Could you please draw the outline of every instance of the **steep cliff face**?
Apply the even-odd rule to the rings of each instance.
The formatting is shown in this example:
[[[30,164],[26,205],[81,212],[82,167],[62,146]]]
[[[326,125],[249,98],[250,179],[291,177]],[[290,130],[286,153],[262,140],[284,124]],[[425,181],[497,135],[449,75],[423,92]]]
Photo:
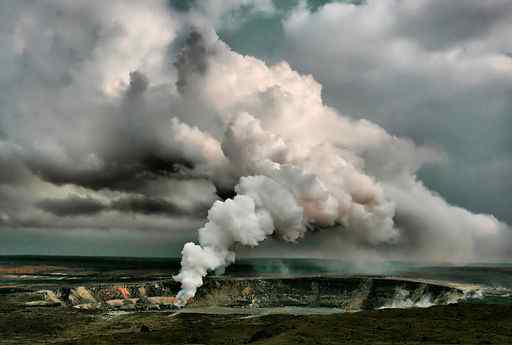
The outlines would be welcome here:
[[[173,281],[166,281],[164,282],[132,283],[128,284],[110,284],[98,286],[93,285],[73,287],[65,287],[59,288],[54,291],[54,295],[58,297],[62,304],[73,306],[80,309],[93,309],[102,308],[106,309],[141,310],[161,309],[162,308],[173,309],[175,300],[174,297],[180,287]],[[47,299],[53,291],[45,291]]]
[[[348,311],[367,310],[390,307],[400,307],[427,306],[435,304],[444,304],[456,302],[464,297],[462,291],[450,287],[420,282],[381,278],[363,277],[344,278],[324,277],[306,277],[302,278],[266,279],[210,279],[198,292],[192,305],[203,306],[254,307],[285,307],[283,306],[338,308]]]
[[[464,297],[463,291],[446,286],[420,282],[378,277],[306,277],[284,278],[227,278],[215,277],[207,279],[193,300],[189,301],[188,307],[274,308],[285,307],[336,308],[347,312],[385,308],[425,307],[436,304],[444,304],[456,302]],[[117,284],[97,286],[82,286],[58,289],[51,291],[42,292],[48,301],[85,309],[97,308],[131,310],[174,309],[174,297],[180,287],[173,281],[131,284]]]

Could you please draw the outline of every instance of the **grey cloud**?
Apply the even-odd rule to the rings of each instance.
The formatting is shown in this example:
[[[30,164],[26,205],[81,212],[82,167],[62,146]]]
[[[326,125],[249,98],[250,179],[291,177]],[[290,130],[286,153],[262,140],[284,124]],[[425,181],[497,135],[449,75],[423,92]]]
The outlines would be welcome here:
[[[134,96],[136,96],[143,93],[147,90],[149,83],[149,81],[147,77],[142,73],[138,71],[132,71],[134,72],[130,72],[129,77],[130,75],[130,80],[128,89],[126,93],[126,97],[129,99]]]
[[[126,196],[114,199],[108,202],[98,200],[89,196],[83,197],[76,195],[72,195],[65,198],[46,198],[36,203],[37,207],[58,217],[79,216],[91,216],[101,212],[112,211],[117,211],[122,213],[135,214],[171,216],[179,216],[190,215],[199,218],[205,216],[207,210],[209,205],[200,205],[195,206],[190,210],[166,199],[139,195]]]
[[[396,34],[409,37],[428,49],[442,49],[451,48],[455,45],[463,45],[476,41],[484,39],[501,25],[509,21],[512,10],[512,2],[505,0],[495,0],[485,1],[473,0],[461,1],[421,0],[397,5],[397,24],[395,30]]]
[[[74,195],[63,199],[45,199],[38,202],[37,206],[43,210],[51,213],[56,216],[61,216],[92,215],[96,214],[104,210],[106,206],[101,202],[90,197],[82,197]]]
[[[445,254],[448,246],[460,240],[466,258],[470,256],[471,234],[440,235],[440,228],[462,224],[469,229],[500,228],[504,225],[487,216],[482,218],[446,204],[438,195],[421,186],[414,175],[426,163],[440,163],[418,172],[429,175],[424,180],[454,201],[455,190],[474,186],[459,202],[507,219],[507,209],[499,206],[504,200],[490,200],[489,191],[494,193],[507,184],[510,166],[502,161],[510,151],[510,97],[511,84],[506,61],[498,59],[510,48],[502,42],[509,15],[506,3],[492,0],[482,12],[473,0],[463,4],[420,1],[414,12],[399,1],[368,1],[375,6],[394,5],[383,12],[373,12],[369,7],[332,4],[329,11],[320,6],[314,14],[304,9],[301,17],[285,18],[285,60],[322,82],[328,102],[351,116],[370,118],[394,134],[409,136],[413,141],[393,137],[371,122],[352,121],[328,109],[316,98],[320,87],[312,79],[289,70],[286,64],[269,67],[257,59],[238,55],[216,37],[210,22],[218,23],[223,13],[240,10],[240,6],[264,6],[268,1],[230,1],[217,4],[200,3],[188,13],[167,13],[162,3],[113,1],[99,5],[93,2],[53,0],[45,3],[18,2],[0,5],[0,51],[0,88],[0,219],[1,227],[70,230],[77,231],[148,230],[148,235],[190,232],[204,225],[207,208],[218,198],[231,198],[242,169],[231,161],[237,158],[225,150],[226,126],[246,111],[261,122],[264,130],[282,137],[285,142],[300,143],[311,131],[336,141],[331,152],[318,147],[307,166],[317,168],[324,154],[340,155],[369,178],[346,176],[356,200],[369,201],[364,185],[382,185],[384,193],[395,198],[397,211],[394,219],[403,232],[400,243],[376,244],[366,239],[365,226],[337,230],[335,244],[353,253],[413,255],[424,258]],[[491,187],[477,186],[456,172],[470,165],[476,180],[486,175]],[[322,252],[330,238],[328,229],[320,231],[317,242],[303,246],[312,252]],[[495,244],[474,247],[487,255],[508,253],[506,247]],[[482,16],[480,26],[469,28],[467,19],[456,17],[457,11]],[[308,115],[327,112],[330,123],[308,122]],[[344,18],[336,17],[336,5],[354,11]],[[264,138],[253,152],[257,157],[271,140]],[[466,202],[477,194],[485,195],[480,205]],[[416,20],[430,30],[416,29],[412,23]],[[487,164],[489,152],[494,152],[493,164]],[[439,250],[428,251],[430,244],[439,244]],[[245,148],[235,143],[231,153]],[[404,193],[412,187],[419,188],[415,193]],[[434,146],[420,148],[414,142]],[[376,211],[392,214],[388,208]],[[435,212],[421,209],[429,205]],[[445,178],[441,183],[431,176]],[[445,24],[460,20],[455,26]]]
[[[195,163],[172,146],[172,141],[168,139],[170,124],[169,115],[159,109],[155,110],[148,107],[148,98],[152,101],[153,94],[148,91],[149,78],[139,71],[132,71],[130,75],[130,82],[119,103],[108,108],[109,112],[100,109],[105,118],[91,119],[91,124],[96,124],[92,133],[76,133],[80,135],[90,135],[88,147],[76,149],[68,146],[59,147],[57,151],[41,151],[36,148],[29,147],[24,150],[21,155],[27,167],[36,175],[48,182],[60,185],[72,184],[96,190],[106,189],[130,191],[136,190],[148,180],[164,177],[178,176],[184,171],[193,170]]]
[[[207,69],[207,58],[208,52],[204,42],[203,36],[197,30],[192,30],[187,36],[185,42],[176,59],[175,66],[178,72],[178,79],[176,83],[177,89],[181,92],[185,91],[187,84],[187,78],[191,78],[196,74],[204,74]]]
[[[512,221],[506,205],[510,204],[509,198],[496,198],[497,192],[506,195],[507,178],[512,172],[507,162],[512,152],[509,129],[511,125],[512,101],[512,61],[503,53],[510,49],[509,33],[512,29],[512,6],[510,1],[499,0],[485,1],[441,1],[433,0],[385,1],[368,1],[358,6],[339,3],[322,6],[315,12],[300,9],[284,20],[283,45],[287,46],[282,57],[304,73],[311,73],[323,84],[326,101],[348,115],[372,120],[394,134],[411,138],[416,143],[429,145],[444,153],[444,158],[440,164],[421,168],[418,174],[431,188],[439,192],[451,202],[478,212],[491,213],[508,222]],[[339,33],[331,40],[324,40],[334,32]]]
[[[0,184],[19,184],[25,182],[29,179],[31,174],[19,156],[19,150],[17,147],[13,147],[9,142],[5,142],[0,139]]]
[[[32,161],[28,161],[27,164],[35,174],[44,180],[58,185],[71,184],[97,190],[105,189],[125,191],[132,191],[142,187],[145,181],[164,176],[171,177],[180,175],[180,171],[185,170],[192,167],[192,163],[170,157],[162,157],[148,152],[147,155],[132,160],[128,159],[123,161],[110,162],[97,168],[78,168],[73,166],[71,161],[69,166],[46,160],[42,161],[38,159]]]
[[[60,0],[43,3],[24,1],[0,4],[0,61],[4,67],[0,73],[0,85],[3,91],[0,98],[0,214],[3,223],[13,227],[60,228],[90,227],[99,229],[114,227],[157,229],[189,228],[190,224],[200,224],[204,205],[215,199],[209,192],[200,198],[189,198],[194,190],[204,192],[204,183],[196,179],[194,169],[198,162],[196,157],[191,158],[175,146],[170,129],[175,76],[173,66],[165,63],[177,28],[176,20],[162,1],[142,4],[113,1],[104,5],[80,0],[71,4]],[[178,188],[173,197],[186,199],[188,204],[183,205],[146,194],[166,189],[170,180]]]
[[[110,207],[112,210],[116,210],[122,212],[140,213],[149,215],[153,214],[170,215],[174,216],[179,215],[185,215],[189,214],[197,217],[201,217],[205,216],[209,205],[203,205],[195,209],[189,210],[183,208],[163,198],[158,198],[138,196],[131,196],[118,199],[113,201]]]

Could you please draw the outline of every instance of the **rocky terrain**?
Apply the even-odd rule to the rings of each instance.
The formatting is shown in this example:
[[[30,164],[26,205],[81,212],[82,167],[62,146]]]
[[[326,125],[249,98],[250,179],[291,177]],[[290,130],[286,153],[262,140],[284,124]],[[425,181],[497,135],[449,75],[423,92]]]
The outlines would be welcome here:
[[[381,276],[346,276],[244,277],[209,277],[194,299],[183,309],[175,309],[173,302],[179,287],[170,277],[171,273],[159,270],[131,271],[124,267],[113,272],[109,269],[96,268],[56,269],[54,264],[44,267],[27,265],[17,269],[5,268],[0,286],[0,344],[74,344],[82,345],[107,344],[191,344],[226,345],[255,344],[260,345],[309,344],[507,344],[512,343],[512,306],[508,305],[467,303],[468,291],[457,285],[404,278],[392,278]]]
[[[306,315],[274,314],[254,317],[240,314],[218,315],[190,313],[159,312],[155,311],[132,313],[43,306],[24,307],[24,297],[19,294],[0,295],[0,344],[18,345],[31,344],[90,345],[125,344],[140,345],[161,344],[172,345],[177,344],[239,345],[243,344],[276,345],[299,344],[303,345],[368,344],[512,344],[512,307],[508,305],[483,305],[462,303],[427,308],[389,309],[327,315]]]
[[[454,303],[464,298],[464,292],[452,287],[430,283],[377,277],[319,277],[269,278],[209,278],[193,300],[189,301],[186,309],[218,307],[241,308],[245,311],[263,308],[297,307],[310,308],[334,308],[341,312],[350,312],[383,308],[401,307],[403,308],[416,306],[423,307],[434,305]],[[140,311],[174,309],[174,299],[179,287],[173,280],[166,281],[78,286],[63,286],[27,292],[24,294],[29,300],[23,303],[27,306],[71,306],[78,309],[99,309],[133,311]]]

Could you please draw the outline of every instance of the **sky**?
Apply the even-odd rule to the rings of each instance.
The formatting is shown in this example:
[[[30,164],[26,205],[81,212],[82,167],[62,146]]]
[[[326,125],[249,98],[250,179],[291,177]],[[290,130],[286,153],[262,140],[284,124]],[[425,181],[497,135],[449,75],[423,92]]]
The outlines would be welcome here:
[[[445,261],[475,261],[510,258],[512,190],[512,40],[512,4],[509,0],[467,1],[418,0],[318,1],[227,0],[207,1],[120,1],[101,2],[52,0],[41,2],[25,0],[0,4],[0,254],[112,255],[121,256],[179,256],[185,242],[198,240],[198,229],[234,229],[228,235],[211,230],[206,233],[230,237],[239,255],[298,256]],[[271,226],[244,224],[253,236],[242,236],[239,220],[249,216],[244,207],[219,206],[238,195],[251,199],[257,216],[269,210]],[[219,243],[200,235],[199,243]]]

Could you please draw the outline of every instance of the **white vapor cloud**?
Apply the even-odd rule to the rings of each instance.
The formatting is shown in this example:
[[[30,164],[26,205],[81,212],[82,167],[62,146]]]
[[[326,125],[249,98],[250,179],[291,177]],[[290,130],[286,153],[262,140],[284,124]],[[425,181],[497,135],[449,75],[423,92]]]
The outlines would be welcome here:
[[[452,202],[480,212],[491,212],[508,222],[512,221],[507,207],[511,200],[495,197],[500,194],[510,195],[507,178],[512,172],[508,163],[512,148],[509,134],[512,106],[511,42],[508,38],[512,28],[512,4],[505,0],[478,1],[396,0],[369,0],[356,5],[345,2],[332,2],[312,10],[305,6],[297,7],[282,20],[284,50],[280,57],[302,73],[311,73],[324,87],[324,96],[327,103],[354,117],[368,119],[379,124],[391,133],[411,138],[418,143],[436,146],[445,153],[441,164],[425,167],[419,173],[426,183]]]
[[[296,8],[283,23],[294,67],[286,61],[274,64],[238,53],[217,37],[216,31],[232,13],[274,15],[273,1],[224,1],[196,2],[189,11],[176,12],[163,1],[113,1],[106,3],[53,1],[0,3],[0,85],[3,91],[0,97],[0,230],[33,234],[35,230],[89,234],[93,231],[112,231],[118,240],[124,232],[147,233],[153,245],[158,234],[170,241],[194,240],[198,228],[198,241],[184,244],[181,272],[175,277],[184,287],[178,299],[181,305],[194,295],[207,272],[232,264],[240,247],[258,247],[268,239],[290,243],[309,255],[440,261],[465,261],[509,257],[509,227],[493,215],[475,213],[447,202],[442,196],[426,187],[419,177],[423,168],[444,164],[452,158],[442,145],[426,140],[415,141],[386,130],[387,120],[366,119],[339,106],[326,105],[323,86],[355,95],[346,109],[355,109],[358,101],[379,105],[376,117],[389,112],[391,122],[394,111],[421,101],[426,96],[412,86],[420,83],[410,75],[431,75],[427,96],[448,102],[461,99],[460,80],[471,85],[508,85],[506,57],[490,52],[497,40],[482,40],[509,23],[502,15],[509,5],[498,1],[482,9],[490,19],[479,29],[465,35],[442,35],[452,27],[436,25],[440,33],[430,36],[408,29],[417,13],[440,13],[430,2],[372,1],[360,6],[337,3],[320,7],[315,13],[304,6]],[[358,95],[361,90],[350,88],[357,80],[372,81],[384,90],[382,94]],[[384,88],[392,79],[412,92],[403,95],[395,88]],[[468,43],[468,50],[449,49],[453,41]],[[449,92],[439,93],[439,79],[443,76]],[[458,11],[449,5],[442,5],[447,16]],[[322,37],[332,37],[340,41],[326,46]],[[386,68],[371,68],[377,60],[387,62]],[[295,69],[311,69],[311,76]],[[474,1],[464,10],[471,13]],[[432,25],[421,15],[425,27]],[[468,23],[460,23],[463,32]]]
[[[488,238],[508,238],[509,228],[491,215],[475,214],[461,208],[449,205],[443,198],[428,190],[416,177],[416,172],[424,163],[435,163],[444,157],[434,148],[417,146],[409,140],[393,136],[377,125],[365,120],[354,120],[325,105],[321,97],[321,86],[310,76],[304,76],[294,71],[285,62],[270,67],[256,58],[239,55],[219,41],[210,42],[207,69],[188,81],[188,91],[204,109],[209,109],[226,129],[218,139],[234,174],[241,178],[234,199],[216,203],[210,210],[208,221],[199,231],[199,244],[187,243],[183,251],[182,271],[174,278],[184,285],[178,297],[178,305],[184,305],[202,283],[202,278],[207,272],[229,264],[234,260],[233,248],[236,244],[256,246],[271,234],[284,235],[282,239],[294,241],[303,237],[307,228],[325,227],[347,234],[345,238],[389,258],[404,258],[412,254],[416,260],[463,261],[480,259],[479,254],[494,246]],[[288,206],[283,210],[272,204],[278,199]],[[303,209],[290,217],[285,210]],[[290,233],[288,223],[294,224]]]

